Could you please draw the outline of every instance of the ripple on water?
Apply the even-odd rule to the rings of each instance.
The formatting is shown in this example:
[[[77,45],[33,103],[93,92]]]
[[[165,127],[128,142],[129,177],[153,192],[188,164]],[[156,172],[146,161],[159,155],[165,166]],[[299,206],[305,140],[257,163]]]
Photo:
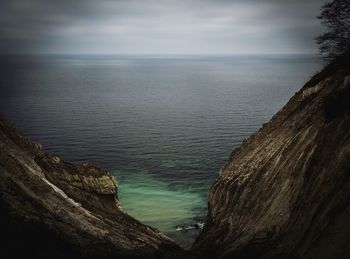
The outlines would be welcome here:
[[[0,113],[10,120],[28,137],[43,144],[46,151],[55,153],[74,163],[92,162],[108,170],[119,169],[114,172],[120,183],[120,195],[122,204],[126,211],[141,221],[158,228],[186,247],[192,243],[197,233],[189,230],[206,214],[206,192],[232,150],[270,118],[311,75],[320,66],[317,57],[303,56],[202,56],[170,57],[116,56],[111,57],[101,56],[46,56],[29,58],[23,57],[13,57],[11,62],[1,64],[17,73],[7,73],[6,69],[0,72]],[[185,231],[176,231],[176,225]]]

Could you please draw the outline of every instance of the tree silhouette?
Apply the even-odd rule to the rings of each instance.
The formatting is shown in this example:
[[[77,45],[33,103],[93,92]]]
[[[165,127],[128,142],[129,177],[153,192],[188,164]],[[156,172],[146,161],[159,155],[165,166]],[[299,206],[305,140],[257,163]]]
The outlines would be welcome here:
[[[321,13],[318,17],[326,28],[326,32],[315,39],[319,45],[320,52],[325,55],[325,58],[329,60],[333,60],[339,57],[344,56],[350,54],[350,0],[336,0],[326,3],[322,8]]]

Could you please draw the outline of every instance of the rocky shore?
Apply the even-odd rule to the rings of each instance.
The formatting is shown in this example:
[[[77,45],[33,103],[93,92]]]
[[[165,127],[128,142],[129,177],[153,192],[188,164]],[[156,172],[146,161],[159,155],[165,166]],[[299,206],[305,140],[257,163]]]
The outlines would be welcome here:
[[[208,199],[208,215],[205,222],[186,226],[178,226],[179,230],[194,229],[202,231],[190,251],[185,252],[169,238],[152,227],[142,224],[123,211],[118,200],[116,179],[108,172],[90,164],[74,165],[54,155],[46,153],[41,146],[23,137],[14,127],[0,118],[0,221],[2,245],[1,258],[115,258],[315,258],[350,258],[350,70],[349,59],[345,58],[326,67],[323,71],[316,75],[263,127],[243,142],[241,146],[232,153],[209,192]]]
[[[56,156],[45,153],[41,146],[25,138],[12,126],[1,118],[0,123],[0,197],[2,249],[1,258],[22,258],[28,255],[32,258],[181,258],[182,250],[174,242],[154,228],[142,224],[122,211],[117,196],[117,183],[113,176],[108,172],[90,164],[85,164],[76,166]]]
[[[208,215],[204,229],[193,246],[193,251],[201,258],[350,258],[349,244],[350,240],[350,70],[349,59],[346,58],[328,66],[320,73],[316,75],[298,92],[290,100],[269,122],[243,142],[241,146],[233,152],[209,191],[208,204]]]

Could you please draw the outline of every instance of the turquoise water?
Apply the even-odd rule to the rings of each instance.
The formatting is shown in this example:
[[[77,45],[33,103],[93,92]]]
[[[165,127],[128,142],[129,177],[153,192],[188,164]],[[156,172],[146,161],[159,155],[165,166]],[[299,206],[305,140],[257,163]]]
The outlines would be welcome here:
[[[233,149],[271,117],[312,75],[320,66],[319,58],[310,56],[104,56],[43,56],[39,57],[0,57],[0,113],[13,123],[29,137],[43,144],[48,152],[56,153],[75,163],[92,162],[111,171],[118,178],[121,203],[126,212],[145,223],[158,228],[185,247],[190,246],[199,231],[177,231],[176,226],[201,222],[206,214],[208,188]]]
[[[196,232],[191,233],[179,233],[174,226],[192,222],[198,221],[203,215],[202,208],[206,201],[204,196],[194,190],[188,185],[177,186],[170,187],[166,182],[158,180],[147,171],[129,172],[115,171],[114,173],[118,176],[120,186],[119,191],[119,197],[122,203],[123,209],[129,214],[136,218],[141,219],[143,223],[150,225],[159,229],[166,233],[174,239],[178,239],[180,244],[184,246],[188,245]]]

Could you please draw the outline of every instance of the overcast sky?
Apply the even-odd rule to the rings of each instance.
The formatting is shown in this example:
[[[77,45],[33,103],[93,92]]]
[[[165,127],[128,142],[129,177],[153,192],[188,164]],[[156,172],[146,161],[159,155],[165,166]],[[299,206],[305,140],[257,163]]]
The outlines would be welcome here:
[[[317,48],[314,39],[322,30],[317,17],[325,0],[189,0],[46,0],[0,0],[0,52],[4,54],[13,53],[58,53],[91,54],[160,54],[164,53],[179,54],[219,54],[230,53],[234,54],[301,53],[317,53]]]

